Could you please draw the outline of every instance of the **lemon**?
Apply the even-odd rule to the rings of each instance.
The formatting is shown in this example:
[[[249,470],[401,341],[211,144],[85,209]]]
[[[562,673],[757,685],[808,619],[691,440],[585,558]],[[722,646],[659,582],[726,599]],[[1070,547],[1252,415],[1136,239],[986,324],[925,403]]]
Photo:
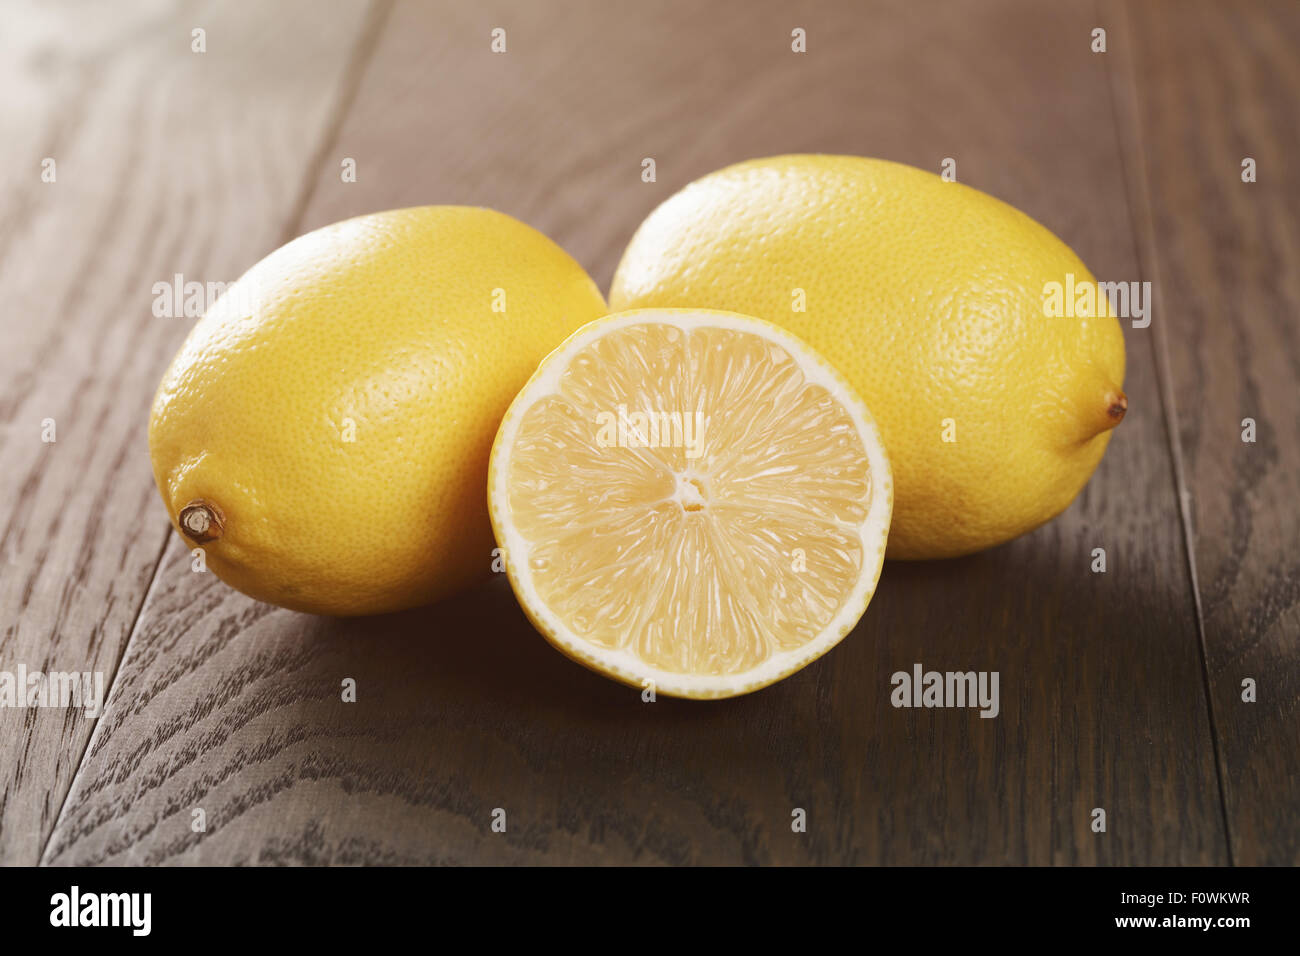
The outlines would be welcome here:
[[[876,415],[894,470],[897,494],[888,556],[900,558],[948,557],[983,549],[1028,531],[1065,509],[1093,473],[1125,408],[1123,335],[1103,295],[1091,316],[1046,316],[1045,296],[1056,282],[1063,290],[1082,289],[1095,280],[1069,247],[1029,217],[984,193],[905,165],[858,157],[801,155],[747,161],[706,176],[665,201],[639,228],[617,268],[610,295],[612,309],[683,306],[734,310],[768,319],[802,337],[841,370]]]
[[[889,464],[868,409],[840,374],[805,344],[769,323],[741,315],[697,310],[645,310],[612,315],[582,328],[546,359],[509,408],[493,446],[488,485],[492,522],[516,596],[539,631],[568,656],[614,679],[675,697],[727,698],[766,686],[811,662],[839,642],[859,620],[875,589],[884,556],[893,493]]]
[[[174,524],[192,545],[203,547],[206,565],[227,583],[255,598],[300,610],[341,616],[388,611],[433,601],[491,570],[492,540],[484,493],[490,449],[500,418],[537,363],[575,329],[607,311],[596,285],[562,249],[537,231],[501,213],[479,208],[436,206],[383,212],[341,222],[304,235],[266,257],[226,291],[195,326],[161,382],[153,406],[148,435],[156,481]]]

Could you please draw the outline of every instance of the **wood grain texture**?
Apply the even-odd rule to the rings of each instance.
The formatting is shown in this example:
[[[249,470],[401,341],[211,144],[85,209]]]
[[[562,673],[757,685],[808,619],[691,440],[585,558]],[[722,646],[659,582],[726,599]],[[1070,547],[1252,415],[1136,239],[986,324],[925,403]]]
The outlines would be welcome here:
[[[101,672],[110,684],[168,538],[150,472],[144,426],[156,381],[194,320],[154,317],[152,285],[179,273],[198,281],[228,281],[281,238],[316,143],[331,116],[366,6],[344,3],[330,22],[300,30],[309,2],[258,10],[191,4],[132,3],[107,5],[27,4],[5,10],[0,54],[0,163],[7,172],[0,196],[0,521],[0,670]],[[37,863],[94,726],[79,709],[0,709],[0,863]],[[191,28],[207,29],[208,53],[191,53]],[[42,159],[55,160],[56,182],[42,182]],[[42,442],[45,419],[53,419],[55,442]]]
[[[1142,258],[1160,285],[1156,322],[1167,356],[1166,375],[1176,422],[1189,537],[1199,585],[1200,609],[1234,860],[1247,866],[1300,864],[1300,512],[1300,278],[1300,191],[1293,176],[1300,145],[1297,105],[1300,101],[1300,5],[1279,2],[1158,4],[1133,4],[1119,21],[1135,79],[1130,118],[1135,131],[1130,167],[1136,176]],[[1257,182],[1242,182],[1242,161],[1249,156],[1257,162]],[[1258,682],[1258,702],[1243,702],[1243,679]],[[1245,418],[1256,421],[1257,441],[1242,441]]]
[[[257,605],[191,569],[181,542],[170,542],[99,725],[44,857],[49,863],[1224,863],[1228,859],[1194,607],[1152,335],[1128,328],[1130,410],[1095,478],[1066,515],[1015,543],[961,561],[889,565],[863,623],[834,652],[792,678],[751,697],[708,704],[640,698],[558,656],[531,630],[502,579],[435,607],[382,618],[335,622]],[[690,179],[747,156],[804,151],[874,154],[932,169],[953,156],[960,179],[1012,202],[1064,237],[1102,279],[1141,279],[1112,90],[1114,61],[1088,52],[1097,14],[1091,3],[889,4],[603,4],[592,1],[555,4],[400,4],[393,12],[303,213],[304,228],[375,209],[429,202],[491,204],[549,232],[607,284],[623,245],[647,211]],[[929,668],[995,670],[1002,675],[1002,716],[982,721],[973,711],[897,710],[889,706],[890,675],[917,662]],[[509,53],[490,54],[489,30],[506,27]],[[1107,548],[1110,573],[1089,573],[1092,548]],[[338,161],[357,159],[359,183],[340,183]],[[789,51],[794,26],[808,30],[808,54]],[[1089,831],[1092,808],[1108,810],[1108,832]],[[640,161],[657,159],[658,183],[640,182]],[[340,703],[340,682],[357,680],[358,703]],[[808,833],[791,833],[792,809],[808,811]],[[506,810],[507,832],[490,831],[493,809]],[[206,832],[190,829],[196,808],[206,812]]]

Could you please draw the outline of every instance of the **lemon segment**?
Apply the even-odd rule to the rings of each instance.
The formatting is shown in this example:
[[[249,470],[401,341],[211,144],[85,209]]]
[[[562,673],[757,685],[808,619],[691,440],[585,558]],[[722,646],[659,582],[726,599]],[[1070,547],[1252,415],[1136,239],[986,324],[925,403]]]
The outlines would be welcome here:
[[[766,322],[728,312],[644,309],[603,318],[580,330],[546,360],[511,405],[494,444],[489,476],[489,510],[514,591],[538,630],[567,655],[615,679],[677,697],[725,697],[756,690],[797,670],[830,649],[858,623],[879,579],[892,505],[892,474],[875,425],[864,404],[843,378],[801,341]]]

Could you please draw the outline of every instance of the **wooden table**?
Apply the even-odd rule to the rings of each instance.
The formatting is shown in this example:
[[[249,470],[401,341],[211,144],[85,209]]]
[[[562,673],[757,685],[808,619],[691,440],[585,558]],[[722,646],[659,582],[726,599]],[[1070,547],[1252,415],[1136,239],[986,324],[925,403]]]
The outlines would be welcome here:
[[[1292,2],[883,2],[407,3],[295,0],[270,4],[17,4],[0,11],[0,428],[0,669],[102,671],[109,689],[102,717],[53,708],[0,710],[0,864],[401,863],[1294,864],[1300,862],[1300,322],[1300,122],[1300,7]],[[230,280],[289,237],[353,214],[422,203],[485,204],[547,231],[607,285],[622,248],[645,213],[689,180],[742,157],[816,151],[882,156],[934,170],[955,158],[958,178],[1017,205],[1065,239],[1103,280],[1152,282],[1153,322],[1126,330],[1130,410],[1095,478],[1064,516],[1018,541],[966,560],[890,565],[858,630],[821,662],[754,696],[709,705],[640,696],[564,660],[531,630],[502,579],[439,606],[382,618],[332,621],[257,604],[192,568],[186,547],[169,529],[150,474],[144,427],[153,389],[194,319],[154,315],[155,282]],[[890,674],[914,665],[1000,672],[1002,714],[891,708]],[[357,703],[340,702],[340,681],[357,680]],[[657,160],[657,182],[641,181],[642,158]],[[494,27],[506,29],[507,53],[491,52]],[[793,29],[806,30],[807,53],[791,51]],[[1093,549],[1106,549],[1107,572],[1091,571]],[[1242,182],[1243,158],[1256,160],[1257,182]],[[807,833],[791,831],[795,808],[807,812]]]

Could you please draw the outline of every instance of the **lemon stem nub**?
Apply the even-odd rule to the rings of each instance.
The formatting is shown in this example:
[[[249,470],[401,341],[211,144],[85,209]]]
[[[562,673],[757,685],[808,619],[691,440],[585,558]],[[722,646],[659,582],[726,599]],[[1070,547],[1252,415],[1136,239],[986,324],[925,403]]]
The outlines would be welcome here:
[[[196,499],[181,509],[178,520],[184,534],[193,541],[200,544],[219,539],[224,531],[224,519],[219,508],[203,499]]]
[[[1107,414],[1111,422],[1110,428],[1116,426],[1124,417],[1128,407],[1127,396],[1121,391],[1116,390],[1107,395]]]
[[[1128,399],[1121,389],[1108,385],[1096,393],[1096,398],[1087,402],[1083,416],[1079,422],[1079,431],[1069,441],[1085,444],[1113,429],[1124,419],[1128,408]]]

